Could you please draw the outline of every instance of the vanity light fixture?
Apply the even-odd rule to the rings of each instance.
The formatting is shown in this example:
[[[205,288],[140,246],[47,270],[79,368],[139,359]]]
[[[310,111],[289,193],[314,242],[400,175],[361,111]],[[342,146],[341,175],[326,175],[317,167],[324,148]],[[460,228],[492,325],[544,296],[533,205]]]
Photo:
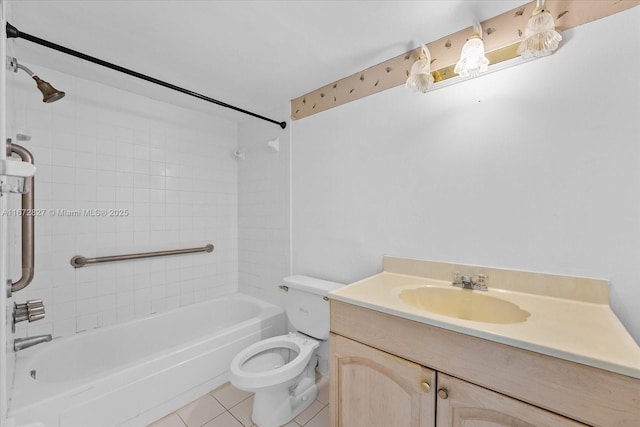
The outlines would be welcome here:
[[[423,45],[420,53],[416,61],[412,66],[409,77],[406,79],[405,87],[415,92],[426,93],[432,86],[434,82],[434,78],[431,72],[431,55],[427,46]]]
[[[485,50],[484,43],[482,39],[482,26],[478,23],[474,23],[473,26],[474,34],[466,40],[465,44],[463,45],[460,58],[455,67],[454,72],[462,77],[474,77],[481,73],[487,71],[489,62],[485,55]]]
[[[482,35],[486,57],[490,63],[485,74],[537,59],[534,54],[527,58],[517,51],[523,41],[535,32],[533,20],[525,34],[527,23],[538,5],[549,10],[550,16],[540,11],[535,18],[539,20],[553,17],[557,29],[564,31],[637,7],[640,0],[575,1],[553,0],[542,2],[527,0],[525,4],[496,16],[484,20],[481,24],[484,31],[476,30],[476,42],[481,41],[477,38]],[[325,85],[291,100],[291,119],[299,120],[345,104],[401,85],[407,87],[412,67],[421,53],[421,46],[417,45],[410,50],[394,57]],[[454,69],[460,57],[461,49],[473,31],[468,27],[444,36],[439,39],[422,41],[429,48],[432,60],[431,67],[431,74],[434,78],[434,83],[429,92],[468,80],[460,74],[460,67]],[[556,47],[547,42],[547,51],[539,50],[545,53]]]
[[[537,0],[536,7],[528,21],[524,34],[525,37],[516,52],[525,58],[547,56],[557,49],[562,38],[561,34],[555,30],[555,26],[554,19],[550,12],[545,7],[545,0]]]

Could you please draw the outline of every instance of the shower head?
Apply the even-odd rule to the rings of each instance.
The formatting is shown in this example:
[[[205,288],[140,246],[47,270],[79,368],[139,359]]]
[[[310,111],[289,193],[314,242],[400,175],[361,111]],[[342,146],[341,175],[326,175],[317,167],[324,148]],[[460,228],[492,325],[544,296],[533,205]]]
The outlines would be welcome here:
[[[41,79],[36,75],[28,68],[18,63],[17,59],[14,57],[9,59],[9,69],[17,73],[18,69],[21,69],[31,76],[35,80],[37,87],[43,95],[43,102],[47,103],[51,103],[57,101],[65,96],[65,92],[57,90],[49,83]]]
[[[65,96],[65,92],[56,89],[49,83],[39,78],[39,77],[35,75],[31,77],[36,81],[37,87],[43,95],[43,102],[48,103],[54,102],[64,97]]]

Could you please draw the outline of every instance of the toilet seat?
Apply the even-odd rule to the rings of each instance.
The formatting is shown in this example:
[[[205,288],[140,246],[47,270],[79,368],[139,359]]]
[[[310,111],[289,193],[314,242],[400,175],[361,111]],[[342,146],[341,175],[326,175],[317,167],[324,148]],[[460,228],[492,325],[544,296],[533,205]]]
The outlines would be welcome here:
[[[231,382],[238,388],[252,391],[257,389],[279,385],[294,379],[303,372],[315,350],[320,345],[317,340],[300,334],[290,333],[289,334],[266,339],[253,344],[243,350],[235,356],[231,363],[229,375]],[[259,353],[270,350],[276,350],[282,348],[292,350],[298,353],[295,359],[273,370],[266,366],[264,371],[258,372],[249,372],[243,369],[243,364]]]

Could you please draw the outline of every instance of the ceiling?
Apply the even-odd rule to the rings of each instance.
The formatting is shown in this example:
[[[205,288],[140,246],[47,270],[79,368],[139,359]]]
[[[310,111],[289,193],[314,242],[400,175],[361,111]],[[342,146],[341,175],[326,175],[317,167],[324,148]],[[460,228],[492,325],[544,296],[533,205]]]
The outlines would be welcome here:
[[[361,1],[172,1],[167,0],[107,1],[90,0],[56,1],[9,1],[8,20],[21,31],[263,115],[280,115],[290,100],[331,82],[352,74],[419,46],[470,26],[474,20],[481,21],[525,4],[527,0]],[[54,69],[237,121],[245,121],[247,117],[181,94],[170,91],[33,44],[25,40],[15,40],[15,56],[21,61]],[[283,121],[287,117],[273,117]]]

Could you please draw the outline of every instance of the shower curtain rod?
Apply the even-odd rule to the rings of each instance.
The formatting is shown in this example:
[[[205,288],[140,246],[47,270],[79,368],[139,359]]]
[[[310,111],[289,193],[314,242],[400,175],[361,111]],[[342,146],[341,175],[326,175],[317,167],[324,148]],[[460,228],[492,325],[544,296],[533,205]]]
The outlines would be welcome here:
[[[163,81],[94,57],[54,43],[20,31],[14,26],[7,22],[6,27],[6,34],[7,38],[21,38],[32,42],[67,54],[102,66],[155,84],[180,92],[223,107],[227,108],[279,125],[282,129],[286,129],[286,121],[280,122],[226,103]]]

